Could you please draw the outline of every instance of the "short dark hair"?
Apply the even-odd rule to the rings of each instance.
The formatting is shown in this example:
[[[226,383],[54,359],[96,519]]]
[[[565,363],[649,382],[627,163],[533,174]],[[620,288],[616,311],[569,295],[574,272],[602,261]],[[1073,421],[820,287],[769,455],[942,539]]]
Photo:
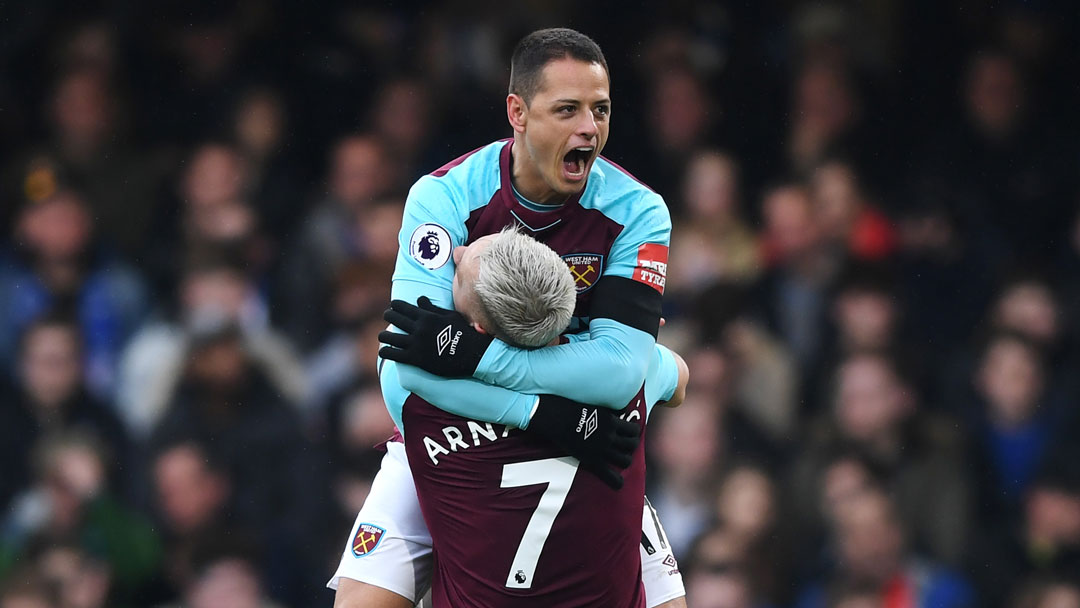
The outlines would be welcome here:
[[[606,60],[598,44],[586,35],[568,28],[550,28],[532,32],[518,42],[512,55],[509,93],[521,96],[529,104],[540,86],[543,68],[551,61],[564,58],[569,58],[590,63],[599,63],[604,69],[605,73],[609,73]]]

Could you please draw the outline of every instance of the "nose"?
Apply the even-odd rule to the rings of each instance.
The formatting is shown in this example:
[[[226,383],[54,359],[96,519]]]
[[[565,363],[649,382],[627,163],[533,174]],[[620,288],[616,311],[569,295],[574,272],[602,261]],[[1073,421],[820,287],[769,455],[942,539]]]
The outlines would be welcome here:
[[[453,249],[452,255],[455,265],[460,264],[460,260],[464,253],[467,248],[464,246],[458,246]]]
[[[578,126],[578,135],[590,141],[598,134],[598,127],[595,118],[591,112],[582,112],[581,114],[583,118]]]

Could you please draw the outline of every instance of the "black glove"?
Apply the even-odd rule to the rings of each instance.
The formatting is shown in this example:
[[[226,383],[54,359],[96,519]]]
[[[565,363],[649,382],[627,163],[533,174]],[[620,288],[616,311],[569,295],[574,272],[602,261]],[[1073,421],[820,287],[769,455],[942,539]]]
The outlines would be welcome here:
[[[472,377],[484,353],[494,338],[476,331],[465,317],[456,311],[441,308],[433,304],[426,296],[421,296],[416,306],[400,300],[392,300],[390,307],[384,313],[384,319],[407,333],[403,334],[386,331],[381,332],[378,337],[381,343],[389,345],[381,348],[378,354],[384,358],[415,366],[434,374],[445,377]]]
[[[620,419],[617,412],[608,408],[586,405],[555,395],[542,395],[526,431],[541,436],[580,460],[582,468],[594,474],[613,489],[620,489],[624,483],[621,475],[609,467],[624,469],[630,465],[640,440],[640,426]]]

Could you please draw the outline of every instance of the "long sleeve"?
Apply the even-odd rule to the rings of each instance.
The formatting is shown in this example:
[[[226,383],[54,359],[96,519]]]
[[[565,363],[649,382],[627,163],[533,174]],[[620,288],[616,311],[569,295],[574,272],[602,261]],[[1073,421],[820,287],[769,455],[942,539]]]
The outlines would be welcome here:
[[[493,342],[478,366],[475,377],[489,383],[523,392],[540,394],[554,393],[582,402],[617,408],[623,407],[639,388],[645,377],[659,325],[670,235],[670,218],[661,198],[651,192],[649,198],[637,202],[646,209],[632,218],[612,247],[610,260],[594,290],[590,311],[589,339],[552,348],[529,350],[514,348],[500,341]]]

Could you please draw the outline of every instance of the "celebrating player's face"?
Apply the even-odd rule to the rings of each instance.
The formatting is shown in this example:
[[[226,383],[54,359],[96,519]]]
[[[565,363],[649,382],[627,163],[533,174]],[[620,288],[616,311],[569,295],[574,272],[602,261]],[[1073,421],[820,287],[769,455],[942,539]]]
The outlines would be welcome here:
[[[524,142],[529,162],[518,163],[520,151],[515,149],[514,177],[516,185],[523,195],[537,202],[558,202],[582,189],[592,165],[604,146],[608,137],[611,106],[608,75],[601,64],[566,58],[549,62],[544,68],[541,85],[529,104],[523,108],[523,121],[515,126]]]

